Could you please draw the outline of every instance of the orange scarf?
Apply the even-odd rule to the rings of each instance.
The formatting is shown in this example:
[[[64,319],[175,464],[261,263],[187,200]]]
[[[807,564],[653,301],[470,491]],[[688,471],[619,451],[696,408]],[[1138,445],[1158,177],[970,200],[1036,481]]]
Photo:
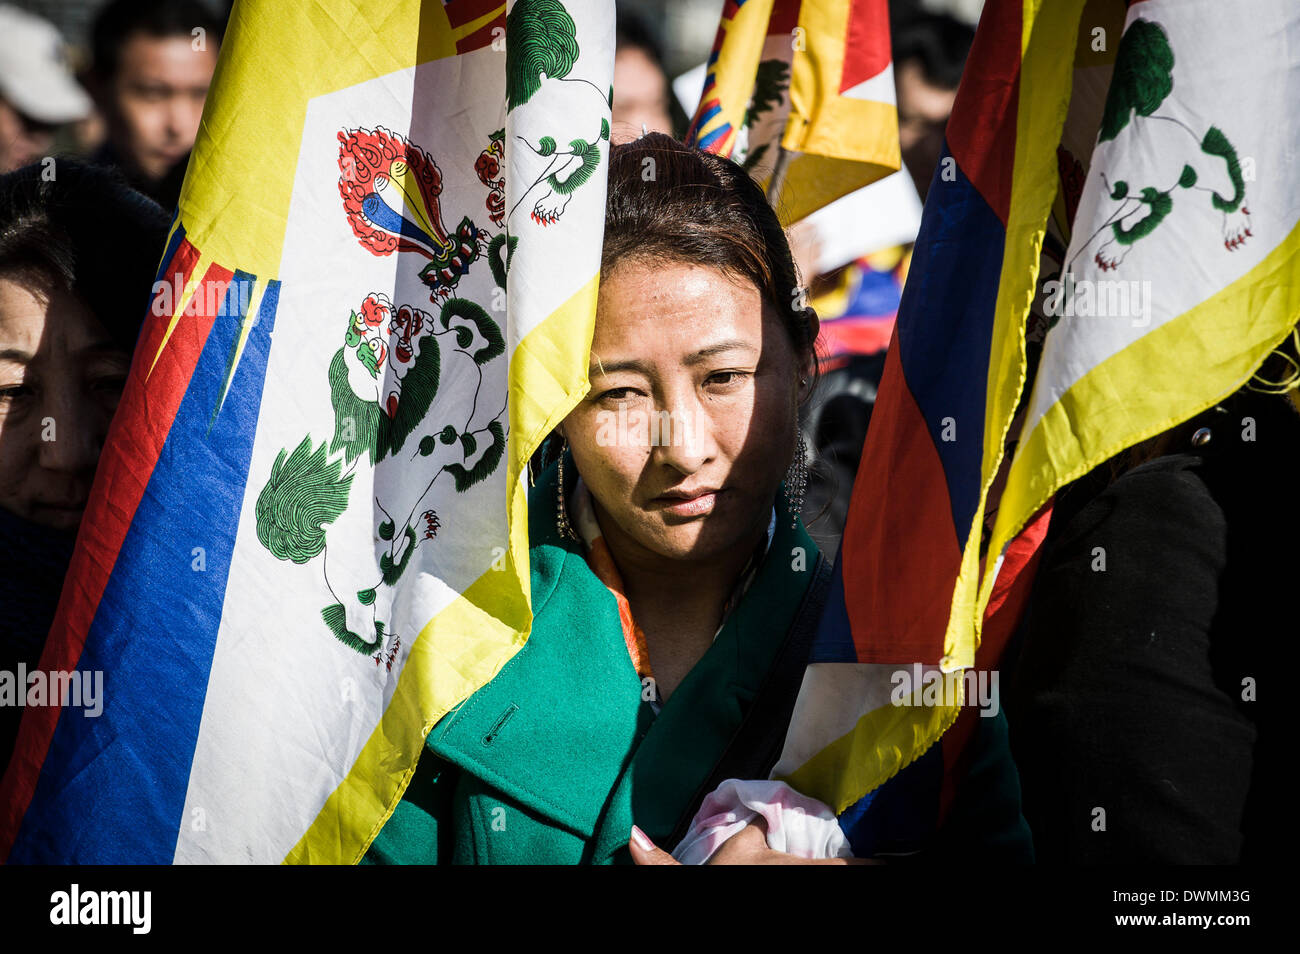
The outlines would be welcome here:
[[[566,509],[574,516],[573,524],[585,547],[585,556],[590,568],[611,592],[617,604],[623,634],[630,658],[641,681],[654,678],[648,655],[644,633],[633,617],[620,572],[605,541],[593,507],[590,493],[579,475]],[[748,588],[774,537],[776,511],[774,507],[765,537],[738,579],[724,607],[722,617],[714,637],[720,632],[728,617]]]

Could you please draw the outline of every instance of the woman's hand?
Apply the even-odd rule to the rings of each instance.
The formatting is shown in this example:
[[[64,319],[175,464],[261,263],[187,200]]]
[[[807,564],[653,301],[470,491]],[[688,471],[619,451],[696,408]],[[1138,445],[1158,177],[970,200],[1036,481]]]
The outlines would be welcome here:
[[[730,865],[774,864],[789,865],[827,865],[872,864],[879,863],[868,859],[849,858],[807,859],[771,849],[767,846],[765,826],[761,819],[755,819],[738,833],[730,838],[712,855],[707,864]],[[680,865],[668,852],[659,848],[635,825],[629,843],[629,848],[636,865]]]

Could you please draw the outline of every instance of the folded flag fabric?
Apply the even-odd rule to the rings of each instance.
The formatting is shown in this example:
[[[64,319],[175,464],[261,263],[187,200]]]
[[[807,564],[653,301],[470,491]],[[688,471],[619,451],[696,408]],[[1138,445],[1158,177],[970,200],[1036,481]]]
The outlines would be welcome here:
[[[494,675],[523,643],[530,627],[525,465],[541,440],[585,393],[604,213],[613,51],[613,6],[585,0],[399,0],[378,7],[355,0],[236,3],[123,401],[109,435],[42,668],[104,672],[103,713],[94,719],[72,708],[29,709],[0,796],[0,854],[19,862],[355,862],[401,798],[432,724]]]
[[[726,0],[707,68],[702,95],[685,137],[688,144],[741,162],[764,187],[784,226],[790,225],[836,199],[899,169],[900,161],[887,0]]]

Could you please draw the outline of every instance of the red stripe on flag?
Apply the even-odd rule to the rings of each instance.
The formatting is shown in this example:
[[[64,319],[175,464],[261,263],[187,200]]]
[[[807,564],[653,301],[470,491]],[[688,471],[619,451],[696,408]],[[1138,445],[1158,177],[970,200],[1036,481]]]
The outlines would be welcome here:
[[[891,316],[878,317],[873,316],[864,318],[845,317],[821,322],[817,345],[818,354],[837,356],[846,353],[865,355],[875,354],[888,347],[895,325],[895,318]]]
[[[503,6],[501,0],[444,0],[444,11],[452,28],[460,27],[491,12],[497,8]]]
[[[879,74],[889,66],[891,54],[888,9],[885,0],[851,0],[845,40],[845,55],[839,91],[841,93]]]
[[[950,152],[958,166],[1005,226],[1008,217],[1016,143],[1022,14],[1020,0],[989,0],[984,9],[946,130],[946,137]]]
[[[470,52],[490,45],[495,38],[493,31],[499,28],[504,31],[506,27],[506,16],[503,10],[498,16],[477,30],[456,41],[456,49],[458,54]],[[500,34],[504,38],[504,32]]]
[[[182,316],[155,365],[154,360],[172,316],[150,314],[146,319],[120,405],[106,439],[57,610],[39,665],[44,672],[76,670],[96,610],[215,319],[214,315]],[[0,785],[0,860],[7,858],[34,793],[61,711],[57,704],[26,709],[11,761]],[[179,302],[174,294],[177,287],[183,289],[200,255],[187,240],[182,242],[159,280],[169,283],[174,308]],[[234,273],[215,264],[208,269],[204,281],[229,282]]]
[[[859,663],[936,663],[941,658],[952,598],[952,586],[960,567],[961,552],[955,533],[945,472],[928,427],[902,375],[897,334],[889,350],[851,501],[842,543],[842,577],[845,583],[845,603]]]
[[[802,0],[777,0],[770,15],[767,33],[768,36],[791,35],[798,24],[800,9],[802,5]]]
[[[1050,501],[1030,520],[1008,547],[984,613],[981,643],[976,653],[975,668],[976,672],[1000,670],[1005,647],[1021,621],[1028,601],[1050,521],[1052,506]],[[945,769],[939,804],[939,826],[946,819],[970,764],[971,756],[968,743],[982,711],[968,700],[955,724],[941,739],[942,752]]]

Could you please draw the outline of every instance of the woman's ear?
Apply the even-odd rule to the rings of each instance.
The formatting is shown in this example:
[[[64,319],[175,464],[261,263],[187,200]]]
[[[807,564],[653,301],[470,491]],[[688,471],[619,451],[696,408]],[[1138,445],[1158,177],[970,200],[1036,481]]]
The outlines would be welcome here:
[[[810,394],[818,359],[816,347],[820,326],[820,322],[814,310],[809,307],[808,312],[809,332],[812,342],[812,348],[800,367],[800,374],[799,401],[805,400]]]

